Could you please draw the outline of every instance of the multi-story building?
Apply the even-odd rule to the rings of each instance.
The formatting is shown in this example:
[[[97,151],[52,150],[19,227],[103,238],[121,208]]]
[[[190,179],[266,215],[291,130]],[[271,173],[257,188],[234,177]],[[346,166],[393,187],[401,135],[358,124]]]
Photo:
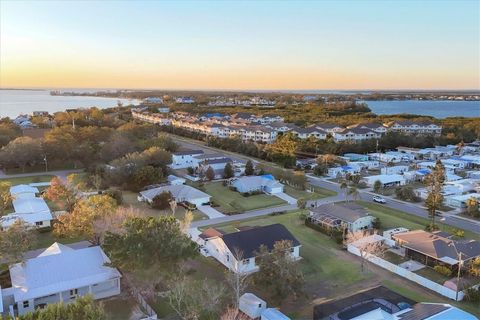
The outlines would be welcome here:
[[[373,139],[377,139],[381,137],[381,134],[376,132],[369,129],[359,128],[354,128],[350,129],[345,129],[341,131],[338,131],[333,133],[333,137],[336,142],[356,142],[364,140]]]
[[[440,135],[442,131],[442,127],[432,122],[418,122],[406,120],[407,121],[395,121],[385,124],[389,131],[400,132],[406,134],[412,134],[435,135]]]

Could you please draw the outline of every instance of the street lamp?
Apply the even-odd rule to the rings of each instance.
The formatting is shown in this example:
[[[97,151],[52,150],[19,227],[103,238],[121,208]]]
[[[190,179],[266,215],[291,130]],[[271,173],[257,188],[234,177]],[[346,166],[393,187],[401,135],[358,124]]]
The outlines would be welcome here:
[[[449,246],[453,247],[456,253],[458,262],[457,280],[456,287],[456,301],[458,301],[458,297],[460,280],[461,268],[463,263],[462,258],[462,252],[459,252],[455,245],[455,244],[453,241],[449,243]]]

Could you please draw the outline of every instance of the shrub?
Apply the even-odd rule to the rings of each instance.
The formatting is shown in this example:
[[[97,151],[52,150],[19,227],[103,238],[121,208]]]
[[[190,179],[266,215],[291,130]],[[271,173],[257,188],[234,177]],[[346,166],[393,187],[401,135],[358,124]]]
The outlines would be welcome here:
[[[166,209],[170,206],[169,202],[172,200],[172,196],[170,192],[162,192],[153,198],[153,200],[151,204],[152,208],[159,209],[164,210],[162,209]]]
[[[187,169],[187,173],[190,175],[193,175],[194,173],[194,169],[192,167],[188,167]]]
[[[109,196],[116,200],[118,206],[123,204],[123,199],[122,192],[119,190],[110,189],[105,191],[102,194],[108,195]]]
[[[469,288],[465,290],[465,299],[470,302],[480,302],[480,288],[474,289],[476,288]]]
[[[312,222],[307,218],[305,221],[305,225],[313,229],[329,236],[333,239],[339,244],[343,244],[343,232],[340,230],[332,229],[328,229],[321,226]]]
[[[452,271],[448,268],[444,266],[438,265],[434,267],[434,270],[438,273],[443,275],[447,277],[451,276],[452,272]]]

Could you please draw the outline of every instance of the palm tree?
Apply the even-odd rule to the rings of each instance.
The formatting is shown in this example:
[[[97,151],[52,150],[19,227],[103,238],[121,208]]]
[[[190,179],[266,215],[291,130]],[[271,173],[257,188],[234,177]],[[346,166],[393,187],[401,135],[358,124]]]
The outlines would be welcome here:
[[[346,181],[344,180],[343,179],[340,185],[340,189],[344,190],[345,197],[345,201],[348,202],[348,194],[346,189],[348,188],[348,185]]]
[[[357,200],[359,196],[359,192],[357,188],[356,187],[352,187],[348,190],[348,194],[352,196],[353,200],[355,201]]]

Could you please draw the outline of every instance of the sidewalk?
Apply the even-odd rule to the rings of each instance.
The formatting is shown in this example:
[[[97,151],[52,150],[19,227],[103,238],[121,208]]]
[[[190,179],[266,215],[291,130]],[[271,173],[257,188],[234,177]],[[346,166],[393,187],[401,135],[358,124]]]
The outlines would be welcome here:
[[[15,174],[5,174],[4,171],[0,170],[0,179],[16,178],[27,177],[35,176],[52,175],[62,178],[66,178],[66,176],[72,173],[79,173],[85,171],[82,169],[71,169],[67,170],[48,171],[42,172],[27,173]]]

